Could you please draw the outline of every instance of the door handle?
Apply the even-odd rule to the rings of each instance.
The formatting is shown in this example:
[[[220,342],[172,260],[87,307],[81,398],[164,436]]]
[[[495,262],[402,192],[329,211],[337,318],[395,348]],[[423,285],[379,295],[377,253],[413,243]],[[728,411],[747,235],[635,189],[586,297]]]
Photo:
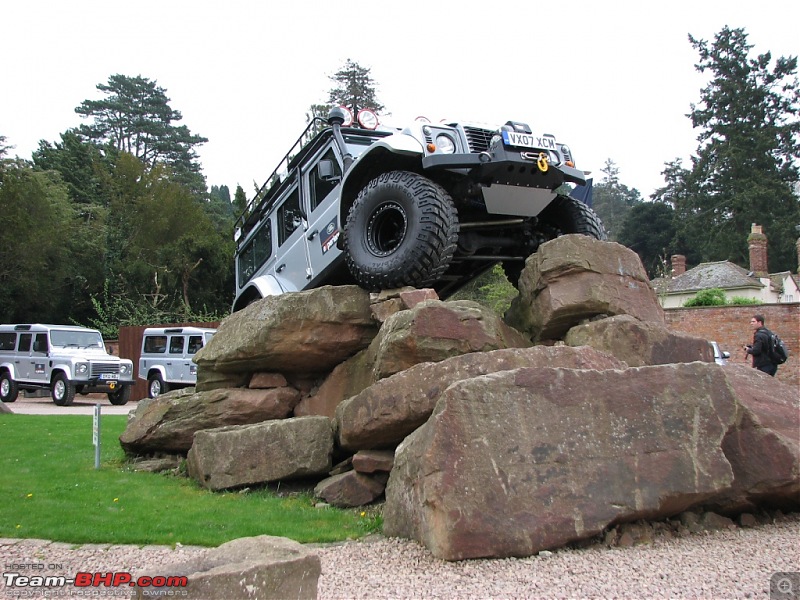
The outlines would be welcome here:
[[[276,268],[276,273],[280,273],[285,269],[286,265],[285,263],[280,265]]]
[[[307,239],[310,241],[314,239],[319,232],[319,230],[313,230],[307,237]]]

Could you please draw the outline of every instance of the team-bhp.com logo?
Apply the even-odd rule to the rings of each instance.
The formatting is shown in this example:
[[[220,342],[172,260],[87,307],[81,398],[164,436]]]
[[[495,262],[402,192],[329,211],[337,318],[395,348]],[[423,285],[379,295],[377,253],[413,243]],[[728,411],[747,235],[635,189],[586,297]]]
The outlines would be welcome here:
[[[188,578],[184,576],[142,576],[135,578],[128,572],[114,572],[102,573],[78,572],[74,577],[35,575],[28,575],[15,572],[7,572],[2,575],[6,588],[16,589],[21,588],[27,589],[44,588],[62,588],[70,585],[76,588],[112,588],[133,587],[150,588],[156,595],[160,595],[155,588],[185,588],[188,584]],[[149,595],[147,590],[143,590],[144,595]]]

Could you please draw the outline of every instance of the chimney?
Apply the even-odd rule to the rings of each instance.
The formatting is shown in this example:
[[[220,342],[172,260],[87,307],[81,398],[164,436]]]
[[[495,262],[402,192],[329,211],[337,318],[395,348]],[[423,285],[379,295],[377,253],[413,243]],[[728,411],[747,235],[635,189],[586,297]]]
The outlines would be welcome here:
[[[686,272],[686,256],[677,254],[671,256],[672,276],[675,277],[680,275]]]
[[[762,226],[752,223],[751,232],[747,238],[749,250],[750,270],[757,277],[768,277],[767,238],[763,233]]]

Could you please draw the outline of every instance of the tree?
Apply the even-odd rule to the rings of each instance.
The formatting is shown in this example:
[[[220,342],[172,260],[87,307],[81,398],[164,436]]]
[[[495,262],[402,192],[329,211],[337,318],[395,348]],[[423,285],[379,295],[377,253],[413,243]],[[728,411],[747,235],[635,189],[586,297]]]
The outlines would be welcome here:
[[[370,69],[364,67],[348,58],[345,65],[329,78],[337,84],[329,92],[328,104],[345,106],[356,114],[359,109],[368,108],[378,112],[383,111],[384,107],[377,99],[375,87],[375,83],[370,74]]]
[[[676,249],[698,261],[727,260],[740,264],[747,264],[748,251],[746,239],[752,223],[762,224],[770,240],[770,269],[775,270],[795,270],[795,226],[800,223],[800,199],[797,194],[800,122],[797,117],[800,106],[800,86],[797,79],[797,57],[779,58],[773,62],[770,52],[751,58],[745,30],[723,27],[712,43],[689,36],[690,42],[701,57],[695,67],[701,73],[710,74],[710,82],[701,90],[700,103],[691,105],[690,117],[694,128],[699,130],[697,151],[691,160],[691,168],[684,170],[678,161],[668,164],[668,186],[659,191],[661,198],[674,204],[676,211]]]
[[[73,217],[66,188],[57,173],[37,171],[24,161],[1,160],[0,165],[0,213],[4,217],[0,233],[0,320],[11,323],[44,321],[67,322],[72,298],[68,291],[76,257],[70,251]]]
[[[247,200],[246,195],[243,189],[239,184],[235,191],[233,202],[234,217],[237,218],[244,213],[247,207]]]
[[[660,269],[663,260],[672,255],[672,243],[675,235],[674,218],[674,210],[669,204],[657,202],[642,202],[629,209],[618,235],[618,242],[635,251],[639,256],[651,279],[660,275]]]
[[[592,207],[601,219],[609,239],[613,241],[618,241],[618,237],[627,214],[635,205],[641,202],[641,196],[638,190],[620,183],[619,176],[620,170],[609,157],[601,171],[605,176],[602,182],[593,187],[593,202]]]
[[[205,181],[198,162],[195,147],[208,141],[207,138],[192,134],[186,126],[175,124],[183,118],[180,112],[171,108],[165,89],[160,87],[155,82],[141,76],[131,77],[117,74],[110,76],[107,84],[99,84],[95,87],[107,96],[100,100],[85,100],[74,111],[80,115],[92,119],[91,123],[79,127],[78,132],[85,139],[101,145],[108,145],[118,151],[132,154],[150,169],[158,163],[168,164],[177,176],[194,190],[205,192]]]

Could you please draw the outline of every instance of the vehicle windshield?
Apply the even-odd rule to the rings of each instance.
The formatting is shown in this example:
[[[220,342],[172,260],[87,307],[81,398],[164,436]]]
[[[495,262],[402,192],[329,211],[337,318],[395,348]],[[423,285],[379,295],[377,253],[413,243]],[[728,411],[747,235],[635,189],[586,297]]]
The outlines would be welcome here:
[[[58,330],[51,330],[50,335],[52,346],[68,347],[91,348],[104,348],[102,337],[100,333],[96,331]]]

